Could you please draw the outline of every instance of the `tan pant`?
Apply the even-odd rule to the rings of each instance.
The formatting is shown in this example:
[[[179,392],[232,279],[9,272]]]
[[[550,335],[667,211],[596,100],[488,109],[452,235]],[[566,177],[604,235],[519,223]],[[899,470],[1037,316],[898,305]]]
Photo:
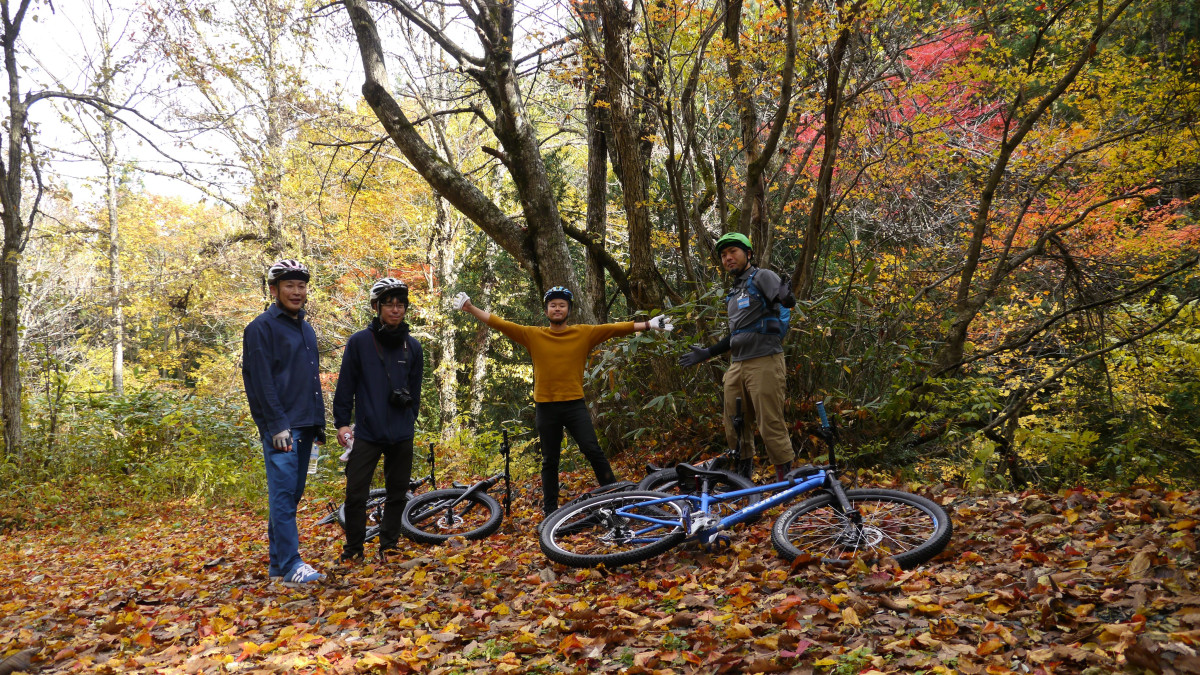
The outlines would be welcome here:
[[[733,423],[736,407],[736,399],[741,397],[744,422],[742,432],[741,457],[752,458],[754,453],[753,436],[751,426],[756,420],[770,461],[775,465],[787,463],[795,458],[783,412],[786,389],[786,376],[783,353],[733,362],[724,375],[724,415],[726,439],[729,447],[735,448],[738,440]]]

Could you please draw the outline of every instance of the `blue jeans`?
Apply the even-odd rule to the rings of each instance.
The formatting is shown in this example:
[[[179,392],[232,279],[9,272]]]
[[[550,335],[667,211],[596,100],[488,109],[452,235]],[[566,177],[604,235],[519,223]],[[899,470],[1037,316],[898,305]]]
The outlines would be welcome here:
[[[269,516],[268,523],[269,555],[269,576],[287,576],[303,562],[299,553],[299,535],[296,520],[297,507],[302,497],[306,484],[308,464],[316,430],[315,426],[292,429],[292,452],[286,452],[274,449],[269,435],[262,438],[268,493]]]

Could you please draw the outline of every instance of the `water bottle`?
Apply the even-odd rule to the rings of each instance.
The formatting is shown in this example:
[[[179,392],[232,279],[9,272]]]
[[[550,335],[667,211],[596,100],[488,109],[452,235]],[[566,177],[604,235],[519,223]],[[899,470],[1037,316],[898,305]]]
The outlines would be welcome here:
[[[317,473],[317,471],[320,455],[320,446],[314,443],[311,449],[309,464],[307,473],[311,475]]]

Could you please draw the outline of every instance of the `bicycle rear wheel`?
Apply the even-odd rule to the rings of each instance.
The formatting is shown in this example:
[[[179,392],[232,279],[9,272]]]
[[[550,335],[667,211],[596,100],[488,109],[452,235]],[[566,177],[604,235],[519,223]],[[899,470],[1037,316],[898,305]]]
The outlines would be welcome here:
[[[909,569],[934,557],[946,547],[952,534],[952,523],[943,508],[926,498],[904,492],[878,489],[863,489],[846,491],[849,502],[863,517],[860,529],[841,510],[834,494],[826,493],[792,506],[776,520],[772,529],[772,541],[779,554],[789,561],[804,555],[823,562],[848,562],[858,559],[871,563],[890,556],[903,568]]]
[[[652,491],[624,491],[598,496],[561,508],[548,516],[543,525],[539,537],[540,548],[550,560],[572,567],[595,567],[601,564],[612,567],[639,562],[663,553],[681,542],[686,536],[683,517],[688,504],[683,499],[650,505],[644,503],[674,496]],[[616,514],[622,508],[633,514],[668,522],[656,523]]]
[[[484,492],[476,491],[469,494],[458,503],[454,504],[468,490],[457,488],[447,488],[420,494],[408,501],[402,515],[401,529],[405,536],[416,542],[428,544],[439,544],[457,535],[470,540],[486,538],[499,529],[503,515],[502,508],[495,498]]]
[[[689,494],[698,495],[697,486],[693,483],[681,484],[675,468],[668,468],[650,473],[638,483],[637,489],[677,494]],[[757,487],[752,481],[731,471],[720,470],[721,478],[710,482],[709,493],[715,495]],[[760,501],[761,494],[751,494],[737,499],[714,504],[712,508],[714,516],[723,517]]]

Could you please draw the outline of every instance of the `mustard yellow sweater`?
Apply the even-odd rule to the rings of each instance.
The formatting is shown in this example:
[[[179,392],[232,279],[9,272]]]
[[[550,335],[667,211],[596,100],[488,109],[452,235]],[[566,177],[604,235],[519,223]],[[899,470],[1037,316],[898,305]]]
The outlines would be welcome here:
[[[560,331],[553,331],[547,327],[524,326],[503,320],[495,314],[490,315],[487,324],[526,348],[530,353],[534,369],[534,401],[541,403],[577,400],[583,398],[583,376],[587,358],[595,346],[613,337],[625,336],[634,332],[634,322],[627,322],[597,325],[571,325]]]

